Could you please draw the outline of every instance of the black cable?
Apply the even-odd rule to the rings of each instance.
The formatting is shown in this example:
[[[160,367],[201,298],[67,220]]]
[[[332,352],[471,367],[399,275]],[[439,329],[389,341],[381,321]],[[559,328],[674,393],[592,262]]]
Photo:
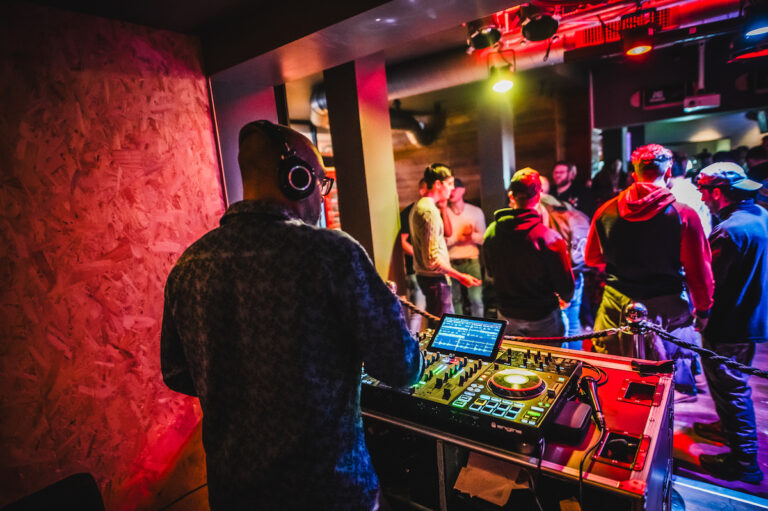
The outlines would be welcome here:
[[[535,479],[537,487],[540,480],[542,463],[546,447],[546,441],[544,437],[541,437],[539,441],[539,457],[536,470]],[[537,505],[540,511],[543,511],[543,508],[539,499],[536,489],[534,489],[534,498]]]
[[[705,348],[699,346],[682,340],[667,332],[659,326],[644,320],[642,326],[654,332],[664,340],[668,341],[701,355],[705,359],[716,362],[721,363],[729,368],[734,369],[746,374],[768,379],[768,371],[762,370],[754,367],[743,365],[731,358],[725,357]]]
[[[618,30],[612,27],[603,20],[599,13],[596,15],[601,25],[603,36],[603,40],[605,45],[606,38],[605,31],[608,30],[612,31],[614,34],[621,35],[621,30]]]
[[[207,483],[205,483],[185,493],[179,497],[168,504],[157,510],[159,511],[165,511],[169,509],[174,505],[193,493],[207,486]]]
[[[598,375],[597,386],[601,386],[608,382],[608,376],[606,372],[602,368],[595,366],[588,362],[582,360],[582,366],[587,368],[597,373]]]
[[[510,48],[505,50],[497,49],[496,53],[506,64],[510,66],[513,72],[517,72],[516,65],[516,53],[514,49]],[[512,62],[506,59],[503,54],[505,52],[512,52]]]
[[[543,507],[538,497],[537,491],[537,487],[541,473],[541,467],[545,449],[546,447],[546,442],[544,437],[541,437],[538,442],[539,450],[539,455],[538,457],[535,475],[531,475],[531,471],[526,470],[528,477],[530,488],[539,511],[543,511]]]
[[[531,337],[507,335],[503,336],[505,340],[534,343],[541,342],[564,342],[605,337],[623,332],[623,328],[611,328],[603,330],[597,331],[571,336],[547,337]]]
[[[583,494],[583,469],[585,461],[596,448],[601,445],[605,438],[607,433],[607,428],[603,428],[600,433],[600,435],[596,443],[591,446],[585,453],[581,460],[579,467],[579,502],[580,508],[584,511]]]
[[[606,44],[607,39],[606,34],[606,28],[607,28],[606,24],[603,20],[599,13],[597,13],[597,17],[600,23],[601,27],[602,36],[603,40],[603,44]]]

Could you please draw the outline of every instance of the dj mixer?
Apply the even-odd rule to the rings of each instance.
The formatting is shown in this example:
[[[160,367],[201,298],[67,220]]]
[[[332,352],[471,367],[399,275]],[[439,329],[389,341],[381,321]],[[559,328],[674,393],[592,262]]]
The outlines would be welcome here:
[[[406,414],[413,421],[438,427],[447,426],[463,433],[488,433],[514,441],[534,441],[541,437],[552,419],[559,411],[581,375],[582,365],[580,361],[554,355],[545,349],[511,348],[499,349],[505,326],[505,322],[446,315],[435,332],[427,331],[420,337],[425,364],[424,374],[417,384],[409,388],[393,389],[367,374],[363,374],[362,407],[394,412],[399,416]]]
[[[392,388],[363,371],[360,406],[369,420],[367,430],[371,444],[385,443],[388,460],[399,444],[387,444],[392,437],[386,427],[414,433],[427,442],[437,438],[436,445],[440,502],[424,500],[428,508],[463,509],[465,502],[451,489],[458,476],[457,469],[467,462],[467,453],[476,451],[528,469],[539,465],[542,488],[538,495],[546,509],[558,509],[560,496],[576,494],[583,481],[585,499],[602,502],[602,508],[634,511],[669,508],[672,459],[672,375],[657,371],[658,365],[626,358],[516,342],[502,342],[505,322],[446,314],[435,331],[424,331],[419,338],[426,368],[419,382],[409,388]],[[402,440],[411,447],[400,453],[408,474],[428,471],[409,454],[415,441],[406,433]],[[602,407],[602,421],[595,421],[596,410]],[[410,496],[420,495],[420,484]]]

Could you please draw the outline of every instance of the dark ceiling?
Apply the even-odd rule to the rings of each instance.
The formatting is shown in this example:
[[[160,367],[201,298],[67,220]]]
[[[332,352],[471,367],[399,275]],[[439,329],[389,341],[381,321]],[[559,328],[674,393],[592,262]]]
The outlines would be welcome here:
[[[35,3],[72,11],[90,14],[147,26],[189,34],[200,35],[216,25],[223,23],[235,16],[249,4],[269,4],[265,1],[249,2],[242,0],[218,0],[214,2],[209,0],[42,0],[31,0]]]
[[[71,11],[85,13],[162,29],[200,36],[217,32],[227,27],[240,26],[249,22],[262,27],[264,22],[276,16],[285,19],[289,24],[270,24],[274,26],[289,27],[288,32],[295,32],[293,25],[307,26],[306,14],[324,12],[328,14],[313,17],[312,24],[318,25],[329,19],[343,19],[387,2],[387,0],[357,0],[353,2],[321,2],[305,0],[283,0],[279,1],[251,0],[50,0],[31,0],[31,2]]]
[[[210,73],[218,71],[251,57],[262,54],[378,6],[388,3],[388,0],[356,0],[352,2],[321,2],[306,0],[87,0],[29,0],[33,3],[187,34],[199,37],[202,43],[206,70]]]

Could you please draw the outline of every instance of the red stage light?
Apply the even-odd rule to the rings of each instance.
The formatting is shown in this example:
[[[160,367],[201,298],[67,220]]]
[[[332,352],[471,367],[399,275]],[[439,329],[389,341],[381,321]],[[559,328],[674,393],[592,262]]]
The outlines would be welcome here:
[[[634,57],[642,55],[647,53],[653,49],[653,36],[658,27],[657,13],[654,8],[649,9],[639,10],[627,15],[622,16],[621,21],[621,37],[623,41],[624,52],[626,56]]]
[[[625,51],[625,54],[629,56],[636,56],[644,54],[648,52],[652,49],[652,46],[647,44],[642,44],[633,47]]]

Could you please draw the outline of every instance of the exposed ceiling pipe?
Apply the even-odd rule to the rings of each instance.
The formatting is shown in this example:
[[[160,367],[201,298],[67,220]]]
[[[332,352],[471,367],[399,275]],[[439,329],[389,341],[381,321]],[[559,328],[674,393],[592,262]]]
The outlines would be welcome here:
[[[395,100],[395,107],[390,109],[390,116],[391,128],[404,130],[410,142],[415,145],[421,147],[427,146],[435,141],[445,126],[446,116],[439,103],[435,103],[434,111],[426,114],[405,110],[401,110],[399,100]],[[425,121],[418,120],[425,117]]]
[[[441,108],[439,103],[435,104],[433,112],[417,112],[401,109],[399,100],[395,100],[395,107],[389,109],[391,129],[403,130],[411,143],[417,146],[427,146],[434,142],[444,127],[446,119],[445,111]],[[322,84],[317,84],[312,88],[310,100],[310,122],[312,126],[329,129],[329,121],[326,93]]]

